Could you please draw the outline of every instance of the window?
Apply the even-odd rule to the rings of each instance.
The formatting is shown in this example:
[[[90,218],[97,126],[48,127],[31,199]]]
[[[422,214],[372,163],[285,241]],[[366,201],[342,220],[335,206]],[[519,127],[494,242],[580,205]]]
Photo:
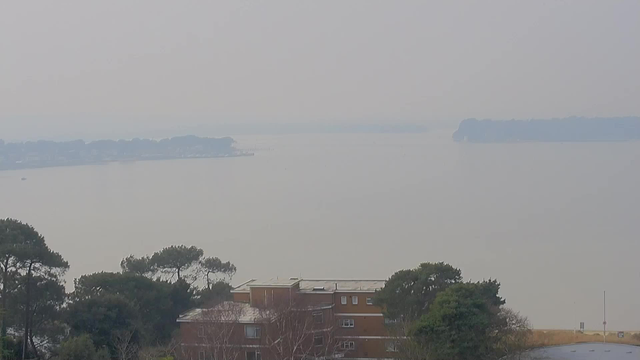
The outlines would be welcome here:
[[[352,296],[352,304],[354,305],[358,305],[358,296]]]
[[[340,343],[340,348],[343,350],[354,350],[355,348],[355,342],[353,341],[344,341]]]
[[[204,326],[199,326],[198,331],[198,336],[201,337],[205,337],[205,331]]]
[[[366,304],[369,305],[373,305],[373,298],[369,297],[367,297],[366,300]]]
[[[323,322],[323,312],[319,311],[320,312],[315,312],[312,314],[314,322],[314,323],[318,324],[322,324]]]
[[[355,324],[355,323],[354,319],[340,319],[339,323],[340,327],[347,328],[354,328]]]
[[[246,338],[255,339],[260,338],[261,332],[261,330],[259,326],[251,326],[247,325],[249,326],[245,326],[245,334]]]
[[[347,296],[341,296],[341,303],[342,305],[346,305],[347,303]]]
[[[258,351],[247,351],[246,354],[246,360],[261,360],[261,353]]]
[[[206,356],[205,351],[200,351],[198,357],[199,360],[206,360]]]
[[[317,335],[319,336],[314,336],[314,346],[323,346],[324,344],[324,337],[321,335]]]
[[[385,345],[388,352],[398,352],[399,350],[399,343],[396,341],[387,341]]]

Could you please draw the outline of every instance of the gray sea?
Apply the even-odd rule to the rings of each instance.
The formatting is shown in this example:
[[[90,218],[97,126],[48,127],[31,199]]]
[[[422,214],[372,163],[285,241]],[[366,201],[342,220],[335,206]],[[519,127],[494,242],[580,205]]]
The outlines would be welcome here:
[[[603,290],[607,291],[609,328],[617,330],[640,330],[639,301],[640,289],[640,143],[564,143],[464,144],[451,142],[451,132],[423,134],[340,134],[237,137],[239,147],[257,152],[254,157],[114,163],[108,165],[52,168],[0,172],[0,217],[13,217],[32,223],[46,238],[49,244],[72,264],[67,276],[70,289],[74,278],[95,271],[118,271],[120,259],[130,254],[145,255],[172,244],[197,245],[209,255],[232,261],[238,268],[235,283],[251,278],[302,276],[308,278],[387,278],[396,270],[413,267],[424,261],[444,261],[461,268],[466,280],[499,279],[508,305],[529,316],[536,328],[572,328],[584,320],[587,329],[601,328]]]
[[[581,344],[553,347],[536,350],[523,357],[528,360],[623,360],[640,359],[640,347],[634,346],[615,344],[610,344],[595,343],[591,344]]]

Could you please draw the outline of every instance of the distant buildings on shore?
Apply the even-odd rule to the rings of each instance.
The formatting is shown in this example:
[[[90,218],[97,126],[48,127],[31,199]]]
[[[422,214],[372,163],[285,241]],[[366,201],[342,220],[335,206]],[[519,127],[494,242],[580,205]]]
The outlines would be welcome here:
[[[115,161],[132,161],[170,159],[220,157],[252,155],[233,148],[234,141],[231,137],[219,138],[208,138],[193,136],[183,136],[160,140],[141,139],[125,140],[102,140],[86,143],[81,140],[64,142],[42,141],[18,143],[6,143],[0,139],[0,170],[11,170],[59,166],[98,164]]]

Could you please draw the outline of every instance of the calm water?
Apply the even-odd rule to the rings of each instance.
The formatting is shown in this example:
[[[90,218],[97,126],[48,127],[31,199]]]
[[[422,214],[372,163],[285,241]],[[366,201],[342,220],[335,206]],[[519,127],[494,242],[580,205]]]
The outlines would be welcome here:
[[[536,350],[523,357],[527,360],[628,360],[636,360],[640,358],[640,347],[615,344],[610,344],[595,343],[591,344],[582,344],[552,347]]]
[[[640,295],[640,143],[522,144],[457,144],[450,141],[450,133],[421,135],[303,135],[238,137],[241,147],[262,149],[255,157],[125,163],[107,165],[0,172],[0,217],[15,217],[33,224],[71,264],[68,281],[84,273],[119,269],[120,259],[130,254],[143,255],[172,244],[192,244],[203,248],[208,255],[230,260],[238,266],[237,282],[252,277],[290,276],[356,278],[386,278],[395,270],[414,266],[424,261],[447,261],[461,268],[467,279],[499,278],[509,305],[529,316],[537,327],[569,328],[583,320],[589,330],[602,327],[602,290],[607,290],[609,328],[640,329],[637,300]]]

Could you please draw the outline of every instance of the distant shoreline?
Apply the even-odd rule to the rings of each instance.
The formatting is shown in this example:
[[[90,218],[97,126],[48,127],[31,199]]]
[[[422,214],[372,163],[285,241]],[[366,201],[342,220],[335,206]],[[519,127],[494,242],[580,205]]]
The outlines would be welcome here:
[[[68,167],[89,166],[102,166],[114,163],[126,163],[154,161],[181,160],[213,159],[218,158],[250,157],[256,155],[253,153],[237,153],[239,154],[205,156],[187,157],[173,157],[151,158],[124,159],[114,160],[108,160],[97,162],[82,162],[72,163],[50,164],[35,165],[31,166],[10,168],[0,167],[0,172],[16,171],[25,170]]]
[[[585,118],[575,117],[555,119],[510,120],[506,121],[467,119],[462,121],[452,136],[453,140],[457,142],[482,143],[511,143],[534,142],[565,142],[569,143],[586,142],[627,142],[640,140],[640,117]]]
[[[191,135],[158,140],[146,139],[118,140],[100,140],[87,143],[81,140],[63,142],[43,141],[16,143],[6,143],[0,139],[0,171],[19,170],[54,167],[71,166],[100,165],[115,162],[210,158],[252,156],[252,153],[239,150],[234,147],[235,140],[229,137],[217,138],[198,137]]]

